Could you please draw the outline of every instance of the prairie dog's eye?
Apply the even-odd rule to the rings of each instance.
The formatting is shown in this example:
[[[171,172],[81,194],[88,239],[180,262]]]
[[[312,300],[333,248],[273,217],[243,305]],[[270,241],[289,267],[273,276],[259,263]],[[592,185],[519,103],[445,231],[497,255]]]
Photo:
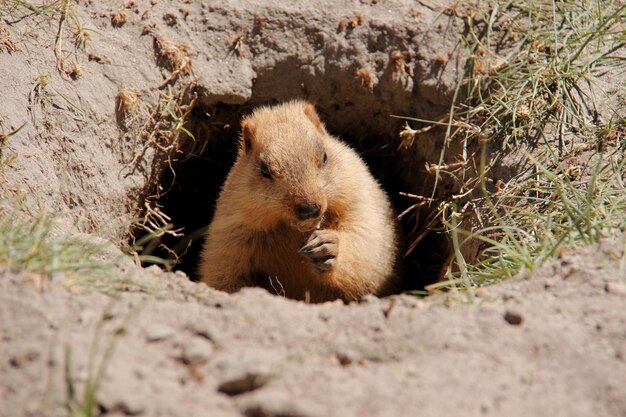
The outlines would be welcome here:
[[[260,170],[262,176],[268,179],[271,179],[272,177],[271,173],[266,163],[265,162],[261,162],[259,166],[259,170]]]
[[[328,157],[327,152],[325,152],[323,153],[322,162],[324,166],[327,165],[328,161]]]

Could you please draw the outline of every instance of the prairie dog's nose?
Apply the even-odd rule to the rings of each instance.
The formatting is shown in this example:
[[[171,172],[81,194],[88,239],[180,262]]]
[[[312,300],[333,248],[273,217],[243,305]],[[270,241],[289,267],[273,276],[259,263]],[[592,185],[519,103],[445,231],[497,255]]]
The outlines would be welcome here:
[[[301,203],[296,206],[295,210],[297,218],[302,221],[310,219],[319,217],[321,208],[319,204],[308,202],[304,202],[306,203]]]

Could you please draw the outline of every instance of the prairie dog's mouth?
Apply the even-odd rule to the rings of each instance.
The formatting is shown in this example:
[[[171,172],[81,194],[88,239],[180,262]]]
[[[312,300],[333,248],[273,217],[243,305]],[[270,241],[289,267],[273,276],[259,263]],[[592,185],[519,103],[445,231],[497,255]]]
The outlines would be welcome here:
[[[325,219],[325,215],[323,214],[318,218],[314,219],[310,219],[303,221],[292,221],[291,224],[294,228],[301,232],[306,232],[315,230],[321,228],[323,223]]]

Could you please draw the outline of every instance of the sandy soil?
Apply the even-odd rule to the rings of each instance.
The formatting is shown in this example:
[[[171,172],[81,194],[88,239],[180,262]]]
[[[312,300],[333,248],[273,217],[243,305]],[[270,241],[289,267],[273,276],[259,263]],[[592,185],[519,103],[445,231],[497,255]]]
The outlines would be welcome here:
[[[626,242],[619,238],[564,255],[533,273],[470,294],[454,292],[422,299],[404,294],[380,300],[372,296],[361,303],[306,305],[251,288],[230,296],[191,282],[183,273],[166,273],[156,267],[140,268],[128,259],[95,287],[60,275],[48,278],[0,266],[0,417],[77,415],[92,400],[96,415],[305,417],[314,416],[626,416]],[[153,147],[133,166],[145,136],[137,136],[136,122],[166,100],[193,90],[202,112],[195,135],[216,148],[237,139],[231,125],[249,105],[298,97],[314,100],[329,128],[356,146],[373,131],[381,154],[397,147],[397,134],[402,124],[389,113],[439,117],[449,106],[465,55],[458,41],[459,20],[440,6],[403,0],[282,4],[266,1],[135,1],[72,2],[64,21],[60,11],[36,14],[19,9],[0,15],[0,132],[5,134],[23,126],[1,149],[5,164],[0,175],[0,196],[23,195],[25,213],[55,212],[58,232],[107,238],[118,246],[127,240],[128,224],[142,213],[142,199],[168,167]],[[431,180],[420,176],[425,162],[438,162],[441,138],[426,133],[418,146],[391,154],[399,189],[416,193],[428,188]],[[137,112],[120,116],[119,91],[138,92]],[[162,55],[164,39],[183,53],[182,66],[172,67]],[[210,217],[208,200],[197,222],[206,224]],[[83,27],[89,33],[83,48],[76,38]],[[441,192],[452,192],[449,184],[441,184]]]
[[[253,288],[230,296],[191,282],[179,274],[164,273],[154,267],[141,271],[130,265],[125,272],[150,289],[150,293],[127,292],[111,297],[63,284],[60,279],[47,284],[38,292],[27,275],[0,271],[0,357],[2,416],[33,415],[66,415],[67,368],[75,388],[75,400],[80,403],[87,383],[96,380],[96,368],[103,366],[103,375],[96,393],[99,410],[105,415],[196,416],[398,416],[403,415],[530,416],[623,416],[626,412],[626,291],[623,241],[614,241],[563,256],[526,279],[517,279],[477,291],[473,297],[456,293],[422,299],[404,295],[343,305],[339,302],[310,305],[281,298]]]

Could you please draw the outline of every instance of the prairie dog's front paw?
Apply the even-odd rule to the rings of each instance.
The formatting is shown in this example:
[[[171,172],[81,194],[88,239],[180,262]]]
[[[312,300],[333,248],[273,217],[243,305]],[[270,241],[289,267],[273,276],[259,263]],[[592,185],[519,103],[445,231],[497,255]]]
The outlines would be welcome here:
[[[303,244],[300,248],[299,251],[306,256],[318,272],[326,272],[332,270],[336,265],[336,259],[338,254],[339,238],[338,233],[334,230],[325,229],[327,230],[316,230],[311,235]]]

